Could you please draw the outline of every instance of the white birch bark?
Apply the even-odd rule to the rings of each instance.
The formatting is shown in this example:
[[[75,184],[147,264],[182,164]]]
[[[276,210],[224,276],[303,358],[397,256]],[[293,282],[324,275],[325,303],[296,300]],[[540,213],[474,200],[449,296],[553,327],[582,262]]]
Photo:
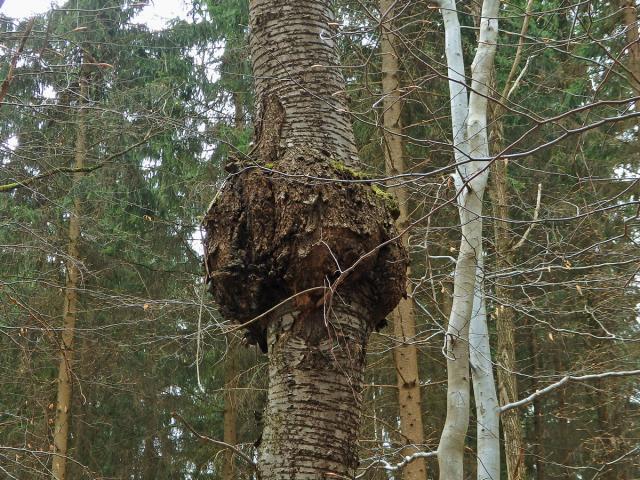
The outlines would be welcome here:
[[[464,81],[464,65],[461,36],[455,0],[441,0],[440,6],[445,28],[445,47],[448,69],[452,120],[453,144],[455,152],[456,170],[454,177],[462,234],[462,238],[455,272],[453,302],[445,342],[448,374],[447,415],[438,450],[438,457],[441,480],[462,480],[464,444],[469,422],[470,395],[469,376],[469,330],[473,309],[477,269],[482,247],[482,200],[488,177],[487,160],[471,160],[475,158],[487,159],[488,155],[487,108],[488,85],[495,55],[497,31],[498,0],[484,0],[482,8],[479,43],[472,66],[472,89],[467,106],[467,90]]]
[[[486,299],[484,289],[484,272],[482,258],[479,258],[477,271],[473,310],[470,327],[470,361],[476,411],[477,434],[477,480],[498,480],[500,476],[499,410],[499,406],[493,372],[486,309]]]

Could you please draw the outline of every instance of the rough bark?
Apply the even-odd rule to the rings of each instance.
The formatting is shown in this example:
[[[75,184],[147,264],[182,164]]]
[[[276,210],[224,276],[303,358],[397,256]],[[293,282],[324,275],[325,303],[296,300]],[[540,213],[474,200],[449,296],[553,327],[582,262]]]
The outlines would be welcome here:
[[[352,478],[357,464],[357,437],[361,406],[362,376],[367,337],[372,329],[380,326],[405,292],[407,258],[394,226],[389,195],[364,183],[361,175],[349,166],[356,164],[356,151],[346,106],[344,82],[337,67],[337,55],[332,31],[333,17],[328,1],[254,0],[250,2],[251,54],[255,79],[257,115],[255,145],[248,158],[228,166],[232,173],[205,215],[207,277],[220,310],[227,318],[247,324],[247,340],[269,351],[269,385],[264,430],[258,458],[258,470],[262,480],[290,479]]]
[[[402,452],[405,457],[421,450],[420,445],[424,444],[424,429],[422,419],[420,380],[418,365],[418,352],[414,342],[416,333],[414,307],[412,297],[402,299],[392,314],[394,335],[398,344],[394,350],[394,358],[397,375],[399,414],[400,414],[400,431],[407,446]],[[394,16],[394,0],[380,0],[381,19],[381,50],[383,113],[384,146],[386,173],[391,177],[405,172],[401,117],[403,102],[400,90],[400,70],[397,49],[397,40],[391,20]],[[408,192],[405,186],[399,185],[393,189],[399,208],[399,215],[396,221],[399,230],[403,230],[409,223]],[[407,480],[423,480],[427,478],[426,463],[425,458],[419,458],[405,465],[402,477]],[[408,250],[408,234],[403,235],[403,243]],[[409,284],[407,293],[411,294]]]
[[[328,327],[317,321],[312,330],[304,326],[303,312],[294,311],[284,315],[270,324],[268,337],[270,358],[269,367],[269,388],[259,467],[261,478],[294,479],[341,478],[353,478],[358,462],[356,445],[360,412],[366,340],[369,334],[368,313],[355,306],[334,306],[332,313],[327,316]],[[314,336],[319,336],[318,340],[310,340]],[[327,336],[326,327],[331,332]]]
[[[518,396],[516,369],[515,330],[515,313],[512,307],[511,278],[506,276],[496,284],[495,293],[500,304],[495,311],[497,338],[497,369],[499,397],[502,405],[516,401]],[[510,199],[508,187],[508,160],[497,159],[491,166],[492,187],[490,191],[494,221],[495,268],[499,271],[510,268],[513,263],[514,253],[511,248],[513,244],[508,225]],[[523,431],[516,411],[512,410],[501,414],[507,469],[508,480],[522,480],[525,476]],[[501,94],[504,103],[517,85],[517,73],[520,66],[525,39],[527,34],[534,0],[528,0],[526,7],[515,57]],[[502,117],[505,111],[501,104],[496,104],[493,117],[493,139],[492,143],[494,152],[501,152],[505,144]]]
[[[66,476],[66,458],[68,450],[68,438],[71,412],[72,388],[73,346],[77,316],[78,292],[80,273],[78,266],[79,258],[79,251],[81,200],[77,191],[74,196],[73,207],[69,220],[67,274],[63,310],[63,323],[60,344],[60,353],[56,407],[56,416],[54,424],[53,443],[53,457],[51,471],[53,480],[64,480]],[[86,161],[86,110],[84,106],[88,91],[88,80],[83,74],[80,79],[79,100],[76,128],[75,158],[74,165],[76,169],[83,169]],[[74,174],[73,180],[74,186],[78,186],[80,180],[84,174],[80,170]]]

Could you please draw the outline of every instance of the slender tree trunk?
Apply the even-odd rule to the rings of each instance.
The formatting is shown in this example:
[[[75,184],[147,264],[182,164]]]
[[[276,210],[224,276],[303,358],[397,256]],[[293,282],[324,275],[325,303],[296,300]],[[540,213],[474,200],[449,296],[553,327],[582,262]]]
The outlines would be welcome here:
[[[53,480],[64,480],[66,476],[66,458],[68,451],[68,440],[72,394],[73,344],[77,317],[78,289],[80,278],[80,272],[78,267],[79,251],[81,200],[77,190],[74,195],[73,208],[69,219],[68,242],[67,278],[64,297],[63,320],[57,394],[55,424],[54,422],[52,476]],[[77,119],[77,126],[74,167],[78,170],[84,168],[86,157],[86,127],[85,122],[86,110],[84,106],[88,91],[88,81],[85,75],[81,73]],[[74,175],[74,187],[78,186],[83,173],[77,171]]]
[[[623,8],[623,20],[626,31],[626,41],[629,46],[628,59],[627,65],[633,76],[631,82],[636,94],[640,94],[640,43],[638,18],[638,14],[635,0],[619,0],[621,8]],[[636,104],[636,110],[640,109],[640,100]]]
[[[465,81],[461,34],[455,0],[440,0],[440,6],[445,28],[445,51],[447,60],[451,108],[454,155],[457,164],[454,180],[462,233],[462,238],[455,271],[453,303],[445,340],[445,349],[447,356],[448,388],[447,393],[447,416],[439,444],[438,453],[441,480],[463,480],[464,444],[469,421],[470,396],[469,379],[469,328],[473,311],[477,270],[482,254],[482,200],[488,176],[487,160],[473,160],[474,157],[488,158],[487,112],[487,99],[490,79],[496,47],[499,6],[498,0],[484,0],[482,7],[479,41],[472,67],[471,93],[467,103],[467,90]]]
[[[239,369],[238,364],[239,357],[237,349],[238,345],[230,334],[225,361],[224,384],[224,408],[223,431],[223,438],[224,442],[230,445],[236,445],[238,441],[237,438],[237,385]],[[223,480],[232,480],[236,478],[236,471],[233,451],[227,449],[224,454],[223,463],[222,476]]]
[[[535,459],[534,461],[536,474],[536,480],[544,480],[545,476],[545,463],[544,458],[545,454],[544,423],[544,419],[542,407],[542,397],[538,397],[533,401],[534,415],[534,448],[533,448]],[[534,368],[532,379],[533,380],[532,391],[538,390],[538,378],[543,369],[543,365],[537,338],[535,326],[532,325],[530,333],[530,345]]]
[[[517,386],[514,311],[511,304],[511,279],[505,276],[495,287],[496,296],[501,304],[495,309],[497,337],[497,369],[499,398],[502,405],[517,400],[518,392]],[[491,168],[492,184],[491,197],[494,220],[494,240],[497,272],[512,267],[514,254],[511,250],[511,238],[509,233],[507,220],[509,217],[508,160],[496,159]],[[517,411],[513,409],[501,415],[508,480],[521,480],[525,478],[523,434]],[[512,91],[522,57],[523,48],[530,20],[534,0],[528,0],[526,6],[516,54],[502,92],[503,101],[507,100]],[[502,151],[504,143],[504,134],[501,116],[504,112],[504,108],[498,104],[494,112],[493,133],[494,133],[493,146],[494,152]]]
[[[484,271],[482,257],[480,257],[478,263],[474,301],[469,335],[470,349],[470,360],[475,403],[476,407],[477,439],[477,480],[498,480],[500,476],[499,405],[495,385],[486,310],[486,299],[484,289]]]
[[[514,311],[510,302],[511,294],[509,277],[503,277],[495,287],[497,299],[501,302],[495,310],[497,335],[497,363],[498,389],[501,406],[518,400],[518,393],[516,372]],[[492,198],[494,218],[494,229],[497,271],[509,269],[512,263],[513,255],[510,249],[510,237],[506,220],[509,216],[509,204],[507,168],[507,160],[498,159],[492,166]],[[509,480],[523,480],[525,476],[523,434],[517,409],[513,409],[501,414],[501,420],[503,428],[505,455],[508,476]]]
[[[409,444],[402,452],[406,456],[421,450],[419,446],[424,443],[424,432],[422,418],[420,379],[418,367],[418,352],[414,344],[416,332],[413,299],[409,296],[402,299],[392,314],[394,335],[398,344],[394,350],[394,358],[397,375],[398,395],[400,419],[400,430],[404,438]],[[400,89],[400,71],[397,50],[397,39],[390,19],[394,18],[393,0],[380,0],[380,9],[382,20],[381,53],[383,108],[383,118],[385,163],[387,175],[391,177],[405,172],[402,133],[401,115],[403,104]],[[395,186],[395,195],[399,205],[399,216],[396,222],[400,231],[409,224],[408,200],[408,192],[405,186]],[[407,480],[425,480],[427,475],[425,458],[419,458],[408,464],[403,471],[403,477]],[[408,248],[408,234],[403,235],[403,244]],[[408,296],[412,293],[407,284]]]
[[[344,80],[340,74],[335,40],[335,22],[329,0],[250,0],[250,43],[256,94],[256,137],[250,159],[227,182],[205,216],[207,276],[223,315],[247,325],[247,340],[259,344],[269,352],[269,381],[264,429],[258,457],[258,472],[262,480],[353,478],[357,465],[357,441],[360,419],[366,344],[369,334],[396,306],[405,291],[407,258],[393,223],[387,198],[367,185],[351,181],[359,177],[355,169],[357,154],[347,109]],[[227,169],[237,169],[232,162]]]
[[[567,415],[568,415],[566,397],[567,388],[558,388],[556,395],[556,399],[557,437],[556,442],[555,462],[560,466],[560,478],[570,479],[572,475],[571,470],[564,466],[568,466],[574,450],[571,443],[570,432]],[[562,341],[560,338],[554,347],[553,356],[554,368],[557,375],[565,375],[566,370],[563,358],[564,347],[558,344]]]

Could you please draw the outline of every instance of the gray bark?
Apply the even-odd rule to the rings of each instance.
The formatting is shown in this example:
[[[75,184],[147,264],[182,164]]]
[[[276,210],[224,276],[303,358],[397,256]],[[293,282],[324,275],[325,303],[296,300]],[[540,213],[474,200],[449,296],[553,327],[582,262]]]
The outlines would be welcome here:
[[[269,326],[269,388],[264,430],[258,468],[263,479],[298,479],[353,478],[357,464],[357,441],[362,395],[362,386],[366,340],[369,333],[364,310],[345,306],[336,306],[327,320],[330,333],[315,345],[311,345],[308,336],[299,328],[300,312],[287,313]]]
[[[264,122],[273,100],[277,99],[287,113],[276,139],[271,140],[282,149],[296,145],[303,145],[320,149],[330,148],[336,158],[349,163],[355,163],[357,155],[350,119],[348,115],[344,80],[338,68],[339,62],[334,37],[336,33],[334,16],[328,1],[303,1],[289,2],[278,0],[251,0],[250,5],[250,44],[257,101],[258,132],[272,127]],[[260,141],[267,143],[264,134]]]

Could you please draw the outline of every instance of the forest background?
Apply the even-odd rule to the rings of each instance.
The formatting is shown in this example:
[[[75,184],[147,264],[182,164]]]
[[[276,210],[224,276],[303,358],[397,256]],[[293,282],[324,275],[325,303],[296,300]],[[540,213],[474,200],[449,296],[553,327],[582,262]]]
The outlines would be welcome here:
[[[144,4],[89,0],[76,0],[29,19],[0,18],[0,400],[0,476],[23,479],[52,478],[63,433],[67,478],[249,478],[253,473],[244,456],[214,441],[230,442],[251,461],[260,436],[266,388],[266,358],[257,347],[243,345],[243,332],[221,316],[203,284],[201,219],[229,173],[228,163],[252,149],[254,94],[249,58],[247,1],[193,0],[187,16],[154,29],[136,19]],[[640,476],[639,384],[633,373],[638,368],[639,170],[637,117],[640,91],[640,49],[635,1],[515,1],[503,3],[489,106],[490,153],[495,157],[485,197],[483,275],[498,396],[502,405],[529,399],[503,415],[503,478],[630,479]],[[453,273],[462,230],[454,198],[451,114],[442,12],[428,1],[335,3],[337,42],[362,172],[378,190],[395,195],[411,259],[408,289],[415,332],[398,332],[394,324],[373,334],[369,344],[359,448],[361,478],[437,478],[435,457],[446,416],[447,360],[442,347],[453,300]],[[470,66],[478,44],[479,2],[458,2],[465,63]],[[473,411],[464,454],[467,479],[478,476],[476,418]],[[391,136],[402,140],[403,171],[389,170]],[[385,55],[395,57],[397,86],[385,85]],[[413,410],[418,390],[419,439],[407,430]],[[400,110],[394,129],[387,123],[391,97]],[[417,371],[404,375],[405,355],[415,356]],[[424,459],[402,462],[419,451]]]

